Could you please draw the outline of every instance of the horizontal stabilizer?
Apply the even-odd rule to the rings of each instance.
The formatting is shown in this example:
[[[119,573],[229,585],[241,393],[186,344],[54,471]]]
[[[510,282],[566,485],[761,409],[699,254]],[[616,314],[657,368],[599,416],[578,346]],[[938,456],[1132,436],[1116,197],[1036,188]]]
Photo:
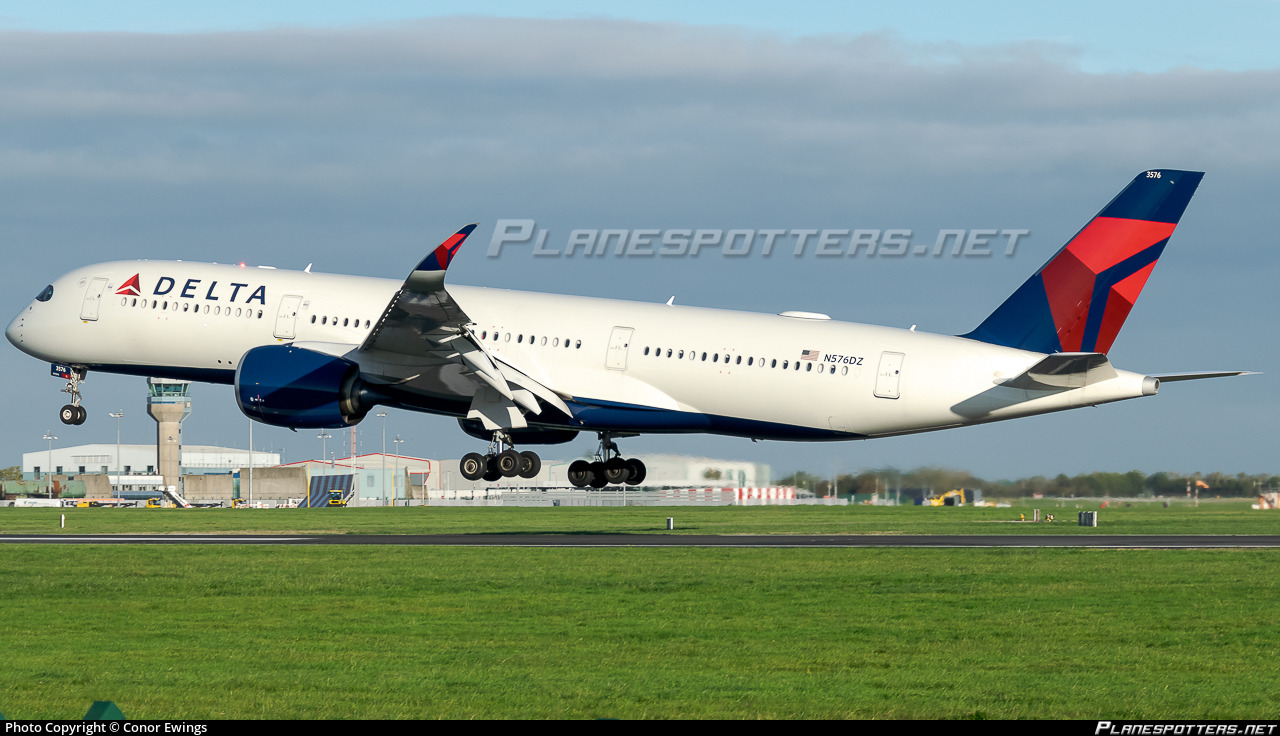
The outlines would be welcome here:
[[[1047,356],[1017,377],[1001,382],[1002,386],[1031,390],[1058,390],[1078,388],[1114,378],[1117,374],[1105,355],[1101,353],[1058,353]]]
[[[1175,373],[1165,374],[1154,374],[1149,376],[1163,382],[1171,382],[1243,375],[1254,375],[1259,373],[1252,371],[1200,371],[1198,372]]]

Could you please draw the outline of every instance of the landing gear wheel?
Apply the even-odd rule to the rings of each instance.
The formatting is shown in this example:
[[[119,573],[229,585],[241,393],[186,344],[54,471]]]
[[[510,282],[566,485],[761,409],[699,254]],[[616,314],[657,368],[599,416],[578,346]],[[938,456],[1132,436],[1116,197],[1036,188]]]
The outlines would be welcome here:
[[[87,419],[87,411],[82,405],[77,407],[78,417],[74,424],[79,425],[83,424]]]
[[[63,406],[59,413],[59,417],[62,422],[67,425],[73,425],[81,423],[83,421],[80,417],[80,407],[69,404]]]
[[[541,468],[541,464],[540,457],[535,453],[531,451],[525,451],[519,453],[521,461],[520,469],[518,475],[522,478],[531,479],[537,476]]]
[[[464,478],[470,481],[480,480],[487,471],[487,465],[485,457],[477,453],[468,453],[460,460],[460,471]]]
[[[604,471],[603,474],[605,479],[608,484],[622,484],[628,480],[630,473],[625,461],[621,458],[616,457],[609,460],[603,464]]]
[[[482,477],[486,482],[493,482],[498,480],[503,476],[498,467],[497,458],[491,455],[486,457],[486,470]]]
[[[643,462],[638,459],[633,458],[625,461],[626,468],[629,472],[629,476],[625,482],[630,485],[638,485],[643,482],[647,475],[647,471]]]
[[[575,487],[585,487],[591,484],[593,476],[591,468],[591,464],[584,460],[576,460],[570,464],[567,473],[567,477],[570,483]]]
[[[508,449],[498,454],[495,459],[497,469],[503,477],[516,477],[519,473],[522,467],[522,460],[519,453],[512,449]]]
[[[591,479],[587,482],[591,487],[599,489],[604,487],[608,482],[606,478],[605,464],[599,461],[590,463]]]

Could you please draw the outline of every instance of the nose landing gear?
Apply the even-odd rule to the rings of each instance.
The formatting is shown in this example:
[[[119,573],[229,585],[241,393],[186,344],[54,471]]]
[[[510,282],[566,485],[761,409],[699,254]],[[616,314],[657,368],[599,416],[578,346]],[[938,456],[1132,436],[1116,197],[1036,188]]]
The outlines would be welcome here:
[[[638,485],[645,479],[647,472],[644,463],[638,459],[622,459],[618,446],[610,438],[610,433],[603,431],[600,435],[600,445],[594,461],[578,460],[572,463],[568,470],[568,480],[576,487],[585,487],[602,488],[607,485],[614,484]]]
[[[80,405],[81,395],[79,385],[87,373],[83,368],[54,365],[52,373],[56,376],[66,379],[67,383],[62,391],[71,395],[72,403],[63,406],[59,412],[59,417],[63,424],[70,425],[81,425],[87,420],[87,410]]]
[[[487,454],[469,453],[462,458],[459,464],[460,471],[464,478],[472,481],[481,479],[491,482],[504,478],[518,477],[528,479],[534,478],[541,470],[541,458],[532,451],[517,452],[508,435],[500,430],[495,432]]]

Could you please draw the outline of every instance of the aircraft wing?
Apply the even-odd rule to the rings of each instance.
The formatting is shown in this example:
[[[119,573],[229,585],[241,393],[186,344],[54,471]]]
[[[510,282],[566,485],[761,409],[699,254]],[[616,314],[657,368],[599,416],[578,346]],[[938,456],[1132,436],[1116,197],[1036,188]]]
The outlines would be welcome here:
[[[355,355],[367,380],[394,386],[408,385],[423,392],[471,397],[472,403],[468,418],[481,420],[487,429],[527,427],[524,415],[541,413],[540,401],[568,414],[568,408],[556,393],[519,372],[498,363],[470,329],[472,321],[444,285],[446,270],[464,241],[477,227],[471,223],[449,238],[424,258],[411,272]]]

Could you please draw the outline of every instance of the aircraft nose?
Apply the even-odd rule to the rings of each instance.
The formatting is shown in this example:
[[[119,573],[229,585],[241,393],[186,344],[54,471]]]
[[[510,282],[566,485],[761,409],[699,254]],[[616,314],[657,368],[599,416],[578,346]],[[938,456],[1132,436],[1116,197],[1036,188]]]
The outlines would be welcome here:
[[[21,313],[10,322],[5,331],[5,335],[9,342],[14,345],[20,347],[22,342],[23,334],[24,313]]]

